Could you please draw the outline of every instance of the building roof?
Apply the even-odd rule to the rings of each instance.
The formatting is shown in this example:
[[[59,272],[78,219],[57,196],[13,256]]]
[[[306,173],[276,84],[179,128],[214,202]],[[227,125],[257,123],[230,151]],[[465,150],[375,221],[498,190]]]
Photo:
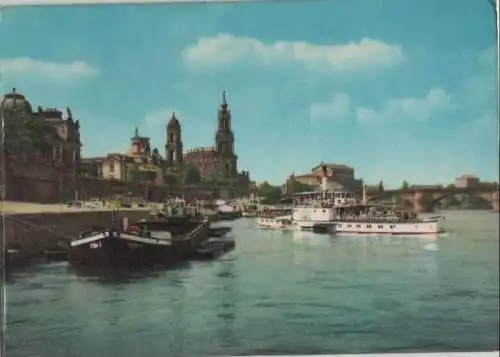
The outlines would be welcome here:
[[[168,122],[167,127],[170,128],[180,128],[180,124],[177,118],[176,119],[175,111],[174,113],[173,111],[172,116]]]
[[[353,168],[343,164],[327,163],[322,163],[317,165],[312,168],[312,171],[314,171],[324,165],[325,166],[328,168],[333,169],[340,169],[349,170],[353,170]]]
[[[14,87],[12,92],[5,95],[1,102],[0,107],[1,111],[18,111],[32,114],[32,107],[28,100],[27,100],[23,94],[17,93]]]

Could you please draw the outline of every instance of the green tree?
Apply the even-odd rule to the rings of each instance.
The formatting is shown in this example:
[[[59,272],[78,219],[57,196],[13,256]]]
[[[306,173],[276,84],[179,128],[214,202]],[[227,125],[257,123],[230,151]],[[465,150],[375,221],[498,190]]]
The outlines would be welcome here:
[[[282,191],[281,187],[272,185],[267,182],[263,182],[262,184],[258,186],[258,190],[259,196],[263,198],[263,202],[269,204],[277,203],[280,202],[282,195]]]
[[[495,190],[493,189],[498,189],[499,185],[498,183],[494,182],[479,182],[477,186],[478,186],[478,188],[486,189],[490,189]]]
[[[315,188],[311,186],[300,182],[295,180],[294,180],[292,184],[292,192],[295,193],[302,192],[313,191],[314,189]]]
[[[409,187],[409,183],[405,180],[403,180],[402,184],[401,189],[408,189]]]
[[[186,185],[192,185],[200,183],[201,179],[201,176],[197,168],[193,166],[189,166],[185,168],[183,180]]]
[[[383,181],[380,181],[378,184],[378,190],[379,192],[383,192],[384,190],[384,186]]]
[[[169,174],[165,174],[164,178],[164,182],[169,185],[174,185],[178,183],[177,177],[175,175],[168,173]]]

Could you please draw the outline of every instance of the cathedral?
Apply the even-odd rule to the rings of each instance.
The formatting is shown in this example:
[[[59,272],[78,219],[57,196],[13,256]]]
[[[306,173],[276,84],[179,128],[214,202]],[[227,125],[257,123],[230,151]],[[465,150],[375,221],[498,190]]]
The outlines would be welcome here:
[[[183,152],[182,131],[181,125],[174,112],[168,123],[166,129],[165,160],[166,167],[172,169],[183,165],[191,165],[197,169],[203,181],[212,181],[230,184],[244,184],[249,183],[249,171],[238,172],[237,162],[238,158],[234,149],[234,135],[231,126],[231,115],[226,98],[226,94],[224,90],[222,97],[222,101],[218,112],[217,129],[215,133],[214,146],[206,147],[200,147]]]
[[[220,187],[231,188],[232,191],[244,194],[248,189],[250,182],[248,171],[238,172],[237,159],[234,149],[234,135],[231,128],[231,115],[224,91],[218,113],[217,126],[214,141],[215,146],[195,148],[184,152],[182,136],[182,125],[174,112],[166,125],[165,137],[164,156],[160,155],[160,150],[151,147],[150,138],[139,134],[139,128],[135,129],[134,135],[130,139],[130,145],[128,151],[123,153],[110,153],[103,157],[86,158],[82,160],[81,171],[85,176],[122,181],[151,183],[160,186],[174,182],[178,183],[185,182],[187,171],[194,168],[201,182],[212,187],[213,184]]]

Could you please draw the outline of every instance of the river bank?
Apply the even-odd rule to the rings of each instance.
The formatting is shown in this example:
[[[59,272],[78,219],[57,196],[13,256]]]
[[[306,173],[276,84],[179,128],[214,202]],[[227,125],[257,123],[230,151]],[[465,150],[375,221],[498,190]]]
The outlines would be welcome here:
[[[16,250],[15,261],[18,262],[43,255],[46,250],[56,249],[59,242],[73,239],[81,232],[87,230],[93,225],[107,227],[117,224],[124,216],[133,221],[148,218],[150,214],[150,208],[135,208],[115,210],[111,208],[83,208],[68,207],[64,205],[50,205],[20,202],[3,202],[2,207],[3,218],[0,222],[0,228],[4,235],[2,250]]]

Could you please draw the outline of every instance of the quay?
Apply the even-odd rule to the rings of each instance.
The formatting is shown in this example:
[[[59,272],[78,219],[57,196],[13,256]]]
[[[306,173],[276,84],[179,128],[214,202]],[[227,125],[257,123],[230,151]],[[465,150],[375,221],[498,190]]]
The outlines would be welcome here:
[[[42,256],[46,250],[56,249],[61,241],[68,241],[74,238],[81,232],[87,230],[93,226],[109,227],[120,222],[121,218],[126,217],[131,221],[137,221],[141,219],[147,219],[151,213],[151,208],[147,207],[141,208],[120,208],[119,210],[111,208],[70,207],[60,204],[43,204],[23,202],[6,201],[1,203],[1,212],[3,216],[0,222],[0,227],[3,237],[1,246],[3,250],[13,249],[17,250],[16,260],[23,260]]]

